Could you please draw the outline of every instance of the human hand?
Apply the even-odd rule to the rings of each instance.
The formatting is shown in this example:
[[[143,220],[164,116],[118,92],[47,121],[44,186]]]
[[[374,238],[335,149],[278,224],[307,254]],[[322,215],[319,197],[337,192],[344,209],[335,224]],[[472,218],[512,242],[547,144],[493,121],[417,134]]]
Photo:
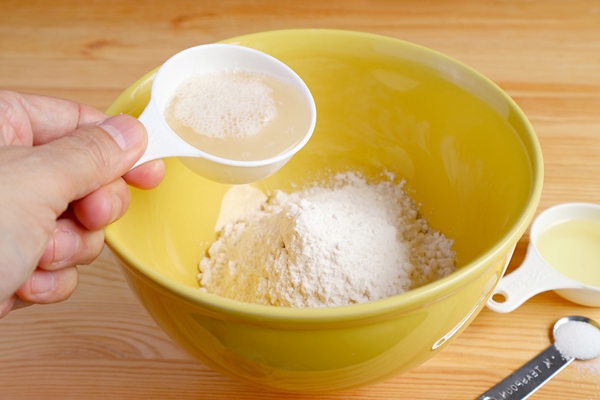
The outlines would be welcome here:
[[[130,194],[127,184],[140,188],[147,189],[157,186],[164,176],[164,163],[160,161],[151,162],[129,171],[146,149],[147,136],[143,125],[133,117],[121,115],[106,119],[106,115],[90,107],[74,102],[54,98],[0,91],[0,319],[13,309],[28,303],[53,303],[67,299],[73,292],[77,284],[78,273],[76,265],[87,264],[94,260],[102,250],[104,242],[103,228],[123,215],[128,207]]]

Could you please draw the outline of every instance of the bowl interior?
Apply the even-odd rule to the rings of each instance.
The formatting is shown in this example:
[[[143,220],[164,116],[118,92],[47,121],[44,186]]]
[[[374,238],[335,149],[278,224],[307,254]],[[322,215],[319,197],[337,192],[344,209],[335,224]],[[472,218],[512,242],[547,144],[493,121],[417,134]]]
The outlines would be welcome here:
[[[274,189],[295,190],[338,171],[357,170],[375,181],[382,171],[390,171],[406,181],[406,188],[432,227],[454,239],[459,268],[473,268],[477,260],[495,251],[503,240],[523,232],[527,214],[532,214],[541,188],[541,161],[537,141],[526,119],[510,98],[484,77],[460,63],[427,49],[393,39],[350,32],[304,30],[254,34],[226,41],[258,49],[279,58],[297,72],[310,88],[317,106],[317,123],[312,139],[289,163],[273,176],[249,186],[269,195]],[[157,272],[166,279],[191,288],[197,287],[198,262],[215,237],[219,215],[245,203],[252,189],[215,183],[189,172],[177,159],[168,159],[166,179],[158,188],[150,191],[133,190],[131,207],[125,216],[107,229],[107,241],[114,250],[133,264]],[[153,75],[152,71],[127,90],[109,109],[109,113],[125,112],[137,116],[148,102]],[[198,291],[199,298],[207,295]]]

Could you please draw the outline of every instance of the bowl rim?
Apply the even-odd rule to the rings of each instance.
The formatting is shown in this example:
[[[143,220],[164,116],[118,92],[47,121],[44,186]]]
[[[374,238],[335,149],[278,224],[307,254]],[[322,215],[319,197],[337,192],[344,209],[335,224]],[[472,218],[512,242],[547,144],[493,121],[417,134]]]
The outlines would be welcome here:
[[[532,172],[532,184],[527,201],[518,218],[503,236],[488,250],[450,275],[418,288],[390,297],[365,303],[323,308],[298,308],[278,307],[246,303],[210,294],[174,281],[155,271],[136,257],[119,242],[113,233],[111,226],[105,227],[105,241],[108,246],[130,272],[175,297],[216,313],[223,318],[227,316],[245,320],[278,323],[283,325],[294,324],[299,322],[317,324],[358,321],[365,322],[369,320],[377,319],[395,312],[405,312],[431,303],[449,295],[478,276],[484,274],[491,265],[506,256],[507,260],[495,283],[484,296],[489,296],[505,271],[516,244],[528,227],[534,216],[541,196],[544,172],[541,147],[531,124],[524,113],[512,98],[490,79],[467,65],[449,56],[432,49],[396,38],[365,32],[331,29],[289,29],[260,32],[238,36],[223,40],[218,43],[236,43],[255,37],[263,37],[275,35],[318,34],[335,35],[351,41],[357,37],[392,43],[420,51],[463,69],[476,77],[500,95],[507,103],[514,115],[523,126],[533,152],[529,154]],[[110,115],[123,112],[118,105],[135,99],[136,91],[151,82],[158,68],[158,66],[137,80],[116,98],[106,112]]]

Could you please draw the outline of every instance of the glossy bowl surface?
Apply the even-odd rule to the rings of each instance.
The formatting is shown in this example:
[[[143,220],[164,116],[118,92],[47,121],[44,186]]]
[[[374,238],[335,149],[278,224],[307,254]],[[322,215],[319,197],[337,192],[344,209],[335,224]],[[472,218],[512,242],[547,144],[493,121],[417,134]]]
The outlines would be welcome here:
[[[277,57],[295,70],[310,88],[317,106],[317,126],[309,143],[274,176],[252,185],[268,194],[276,189],[293,190],[308,185],[330,173],[354,169],[373,179],[384,169],[406,180],[406,187],[433,228],[454,239],[459,270],[444,279],[400,295],[366,304],[320,309],[291,309],[246,304],[199,292],[196,278],[199,260],[216,236],[215,228],[224,203],[241,196],[240,188],[212,182],[190,172],[176,159],[167,159],[167,176],[159,188],[149,191],[133,190],[131,208],[123,218],[106,229],[106,242],[123,264],[128,283],[155,320],[175,342],[214,369],[240,380],[274,390],[298,392],[319,392],[353,388],[376,382],[413,368],[436,354],[475,318],[502,275],[515,246],[534,215],[541,192],[543,173],[542,155],[534,132],[523,112],[501,89],[476,71],[440,53],[395,39],[356,32],[325,30],[294,30],[257,33],[225,41],[255,48]],[[147,103],[155,69],[133,84],[114,103],[107,112],[139,115]]]

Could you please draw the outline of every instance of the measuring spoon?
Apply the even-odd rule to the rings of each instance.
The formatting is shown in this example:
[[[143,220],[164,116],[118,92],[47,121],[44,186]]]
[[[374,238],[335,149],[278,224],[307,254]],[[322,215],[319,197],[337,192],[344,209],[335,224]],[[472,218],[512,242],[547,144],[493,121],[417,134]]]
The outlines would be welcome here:
[[[587,203],[567,203],[547,209],[538,216],[531,226],[529,246],[524,261],[516,270],[502,278],[486,304],[488,308],[501,313],[511,312],[536,294],[552,290],[567,300],[586,306],[600,307],[600,280],[600,206]],[[593,223],[592,227],[597,227],[598,232],[575,232],[564,223],[573,222]],[[573,257],[573,263],[569,260],[567,272],[570,276],[558,270],[559,266],[553,255],[557,251],[562,253],[561,257]],[[540,241],[548,234],[554,234],[560,234],[553,249],[540,249]],[[593,256],[584,257],[584,249],[594,251]],[[576,246],[571,249],[567,248],[569,244]]]
[[[574,321],[589,323],[600,330],[600,325],[595,321],[585,317],[579,316],[569,316],[560,319],[554,324],[553,331],[553,337],[555,342],[534,358],[525,364],[491,389],[480,396],[476,400],[522,400],[526,399],[559,372],[575,360],[575,358],[563,355],[556,346],[556,333],[561,326],[569,322]],[[592,359],[600,356],[600,353],[593,355]]]
[[[268,177],[278,170],[307,143],[313,132],[316,121],[316,109],[312,95],[304,82],[290,67],[273,57],[257,50],[233,44],[207,44],[186,49],[174,55],[163,64],[156,74],[152,84],[150,101],[138,119],[146,126],[148,134],[148,146],[145,153],[133,167],[158,158],[177,157],[190,169],[203,177],[223,183],[239,184],[250,183]],[[288,150],[267,159],[248,161],[233,160],[215,156],[190,145],[178,136],[165,121],[163,113],[173,97],[175,91],[183,81],[199,73],[225,72],[228,71],[241,71],[262,73],[288,83],[301,93],[308,105],[311,121],[307,131],[298,143]]]

